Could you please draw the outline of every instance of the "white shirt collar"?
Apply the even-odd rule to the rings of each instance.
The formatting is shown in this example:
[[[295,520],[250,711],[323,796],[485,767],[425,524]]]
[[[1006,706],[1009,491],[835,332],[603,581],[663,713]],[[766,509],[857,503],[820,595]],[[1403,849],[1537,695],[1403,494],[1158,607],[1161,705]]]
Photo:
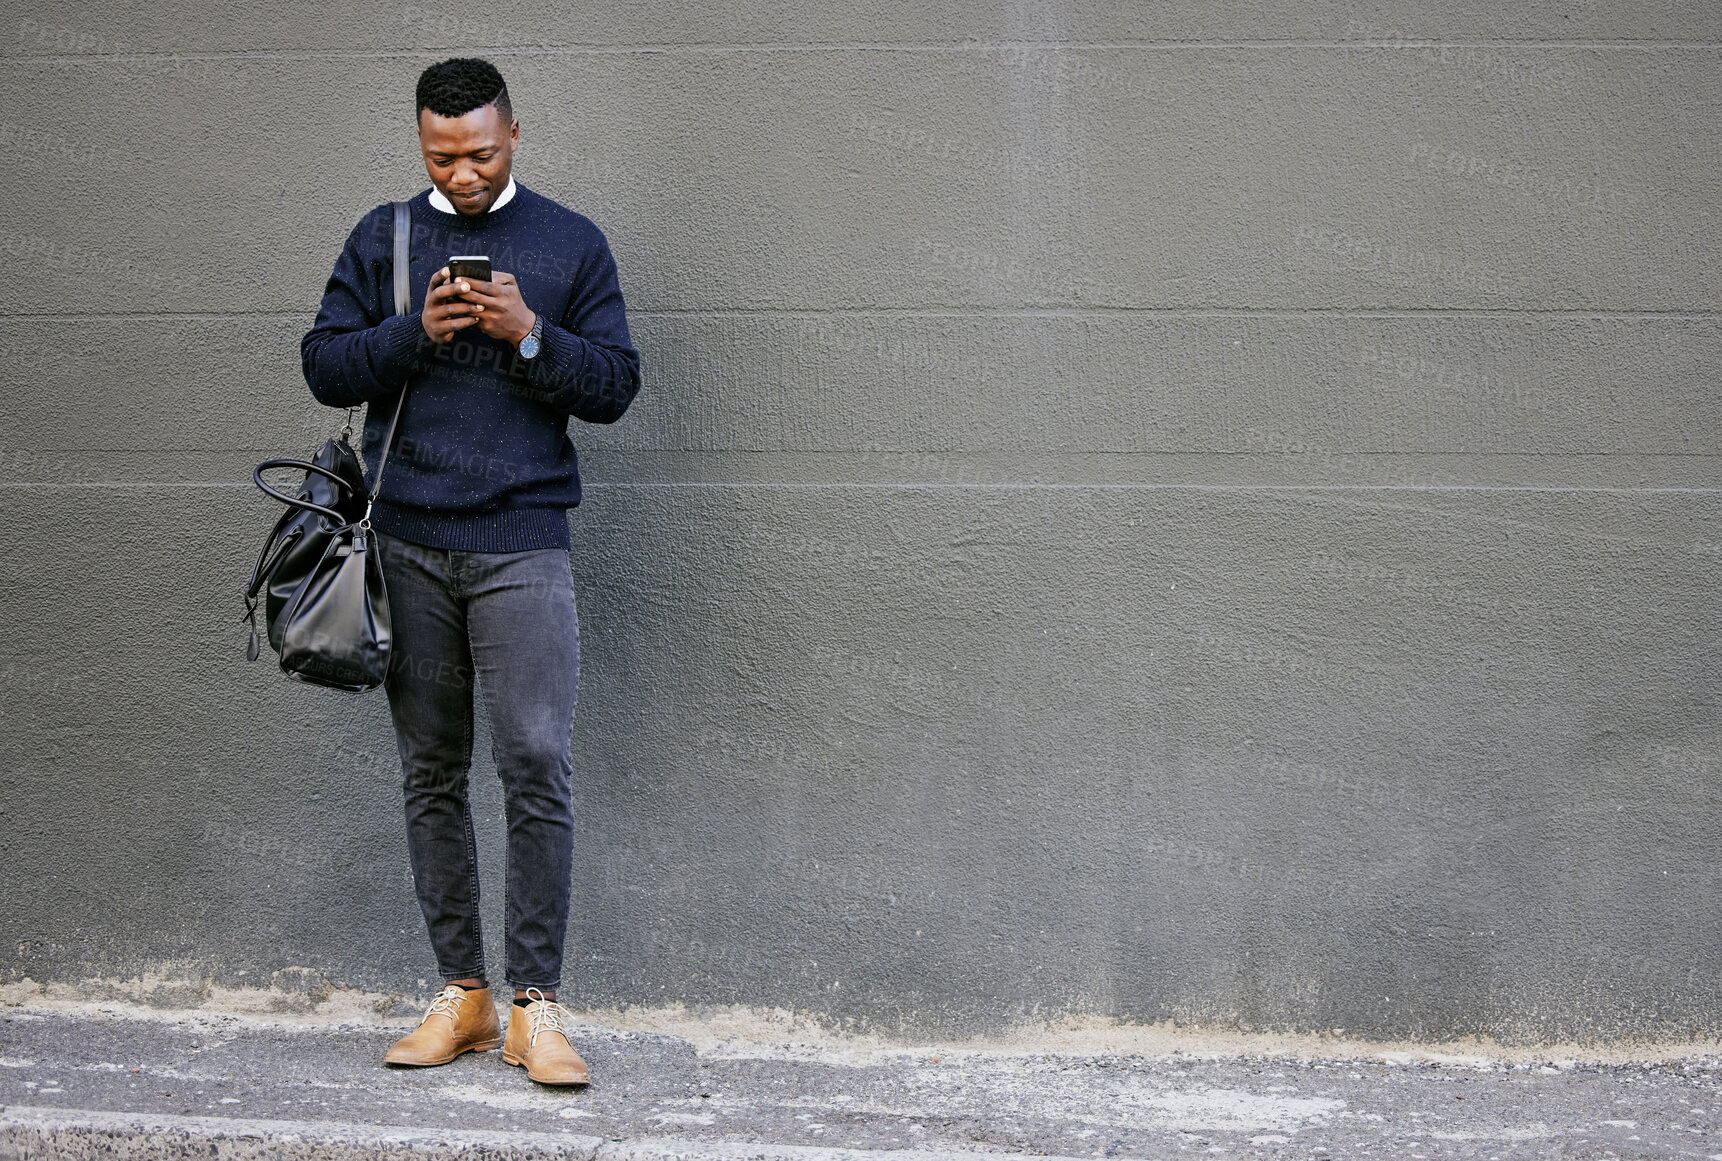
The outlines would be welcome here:
[[[429,202],[432,207],[444,213],[453,214],[458,212],[446,196],[438,189],[433,186],[429,196]],[[509,183],[503,192],[489,208],[487,212],[494,212],[500,209],[514,197],[516,192],[516,180],[511,176]]]

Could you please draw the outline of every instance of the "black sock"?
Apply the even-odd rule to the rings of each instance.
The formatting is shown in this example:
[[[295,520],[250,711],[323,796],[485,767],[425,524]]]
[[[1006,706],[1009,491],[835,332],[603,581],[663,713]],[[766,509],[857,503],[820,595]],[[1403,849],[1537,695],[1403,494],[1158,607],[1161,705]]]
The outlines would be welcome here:
[[[482,990],[487,986],[483,984],[472,986],[456,983],[448,986],[460,987],[463,991]]]
[[[537,1002],[527,997],[517,997],[514,1001],[514,1006],[524,1007],[528,1006],[532,1003]],[[555,1002],[554,999],[550,999],[549,1002]]]

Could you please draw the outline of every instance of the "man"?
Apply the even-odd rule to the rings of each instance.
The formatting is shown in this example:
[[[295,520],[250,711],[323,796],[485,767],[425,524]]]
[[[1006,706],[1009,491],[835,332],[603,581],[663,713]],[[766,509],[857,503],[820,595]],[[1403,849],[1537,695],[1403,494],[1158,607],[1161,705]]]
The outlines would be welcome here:
[[[569,1041],[557,999],[570,895],[572,836],[570,739],[578,682],[578,631],[569,566],[566,509],[579,504],[581,488],[567,419],[609,424],[623,414],[640,386],[639,356],[631,344],[615,262],[594,223],[517,183],[511,173],[520,130],[501,73],[482,59],[451,59],[423,71],[417,89],[418,142],[434,188],[412,199],[411,285],[424,288],[407,316],[393,315],[392,207],[381,205],[363,218],[345,243],[302,351],[305,378],[318,401],[342,408],[368,403],[363,452],[372,480],[381,466],[381,444],[400,391],[409,391],[374,516],[392,611],[394,648],[387,688],[402,766],[408,845],[417,894],[444,985],[416,1030],[387,1051],[391,1065],[436,1065],[502,1044],[504,1059],[545,1084],[586,1084],[587,1068]],[[504,1043],[487,984],[480,931],[478,878],[468,794],[475,680],[485,696],[507,815],[507,980],[515,991]],[[489,255],[492,278],[451,277],[447,259],[460,255]]]

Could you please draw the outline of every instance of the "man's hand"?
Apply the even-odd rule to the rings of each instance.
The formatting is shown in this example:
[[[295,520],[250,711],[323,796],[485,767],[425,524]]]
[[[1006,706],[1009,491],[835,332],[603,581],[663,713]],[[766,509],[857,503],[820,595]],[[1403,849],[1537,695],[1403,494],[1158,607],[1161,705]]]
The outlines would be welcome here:
[[[473,285],[466,279],[452,280],[446,266],[434,273],[429,283],[421,315],[422,326],[428,337],[439,345],[446,342],[459,330],[479,322],[478,312],[474,303],[461,296]]]
[[[479,328],[487,335],[517,345],[532,329],[537,316],[525,305],[514,275],[495,270],[492,280],[460,279],[455,283],[462,287],[462,298],[473,308]]]

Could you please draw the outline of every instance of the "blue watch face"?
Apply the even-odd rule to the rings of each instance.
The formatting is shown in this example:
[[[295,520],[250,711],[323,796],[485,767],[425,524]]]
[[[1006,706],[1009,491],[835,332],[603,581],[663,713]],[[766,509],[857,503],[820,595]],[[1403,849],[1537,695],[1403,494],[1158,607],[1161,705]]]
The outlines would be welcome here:
[[[538,335],[534,333],[530,333],[521,340],[517,350],[521,356],[529,359],[535,357],[539,350],[540,342]]]

